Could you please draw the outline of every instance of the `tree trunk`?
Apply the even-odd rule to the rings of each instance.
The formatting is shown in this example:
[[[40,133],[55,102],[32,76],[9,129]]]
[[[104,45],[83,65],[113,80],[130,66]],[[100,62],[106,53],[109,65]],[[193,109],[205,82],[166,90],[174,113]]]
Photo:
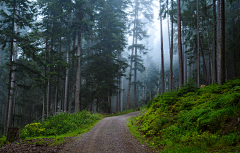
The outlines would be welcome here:
[[[199,38],[200,40],[199,35],[199,0],[197,0],[197,84],[199,88],[200,86],[200,49]]]
[[[179,66],[179,88],[182,88],[183,84],[183,69],[182,54],[182,49],[181,34],[181,17],[180,4],[180,0],[177,0],[177,7],[178,17],[177,21],[178,27],[178,50]]]
[[[220,47],[219,49],[220,43],[220,36],[221,38],[220,31],[221,30],[220,27],[221,27],[220,22],[221,21],[220,16],[220,0],[217,0],[217,63],[216,61],[217,65],[217,82],[221,81],[219,80],[220,78],[219,79],[220,75],[219,77],[220,71],[220,61],[219,57],[220,57],[219,51]]]
[[[171,18],[171,42],[170,57],[170,73],[169,86],[169,90],[172,91],[173,89],[173,14],[172,12]],[[173,0],[172,1],[172,10],[173,12]]]
[[[184,58],[184,84],[188,83],[187,82],[187,56],[185,52],[186,50],[185,46],[184,48],[184,52],[183,50]]]
[[[53,49],[53,40],[51,37],[51,48],[49,52],[49,65],[50,63],[49,68],[49,73],[50,73],[48,77],[48,89],[47,104],[47,118],[50,114],[50,110],[51,102],[51,52]]]
[[[80,93],[80,89],[81,83],[80,85],[81,70],[81,28],[79,28],[78,35],[78,47],[77,51],[78,63],[77,69],[76,80],[76,93],[75,97],[76,95],[75,100],[75,112],[77,113],[79,110],[79,106],[80,100],[79,102],[80,96],[79,98]]]
[[[130,59],[131,58],[130,66],[129,77],[128,89],[127,104],[126,109],[128,109],[129,108],[130,96],[131,80],[132,70],[132,59],[134,47],[132,47],[132,51],[131,55]],[[136,25],[135,21],[136,23],[136,12],[135,15],[134,25],[133,36],[133,41],[132,45],[134,45],[135,30]]]
[[[50,80],[51,76],[47,76],[49,77],[48,80],[48,90],[47,103],[47,118],[50,114],[50,110],[51,96],[51,78]],[[49,65],[49,72],[51,72],[51,69]]]
[[[136,88],[137,74],[137,47],[135,47],[135,62],[134,69],[135,67],[134,72],[134,96],[133,109],[137,108],[136,107]],[[138,24],[138,0],[136,2],[136,9],[135,7],[136,11],[136,24],[135,26],[136,28]],[[138,39],[137,34],[137,27],[136,29],[135,34],[136,32],[135,40],[137,45],[137,37]]]
[[[169,19],[168,14],[169,16],[168,4],[168,0],[167,3],[167,20],[168,28],[168,32],[169,46],[169,56],[170,54],[171,47],[170,36],[169,23]]]
[[[121,113],[123,110],[123,80],[124,80],[122,76],[121,87]]]
[[[45,112],[46,97],[46,89],[47,85],[46,82],[47,84],[46,80],[44,80],[44,90],[43,101],[43,105],[42,118],[42,122],[44,120]],[[46,70],[47,72],[47,67],[46,62],[47,64],[47,59],[48,45],[48,39],[46,39],[46,43],[45,58],[44,73],[45,78],[47,77],[46,72],[47,74]]]
[[[212,49],[213,47],[212,52],[212,72],[211,70],[212,74],[212,83],[216,83],[217,81],[217,77],[216,62],[216,0],[213,0],[213,44]]]
[[[200,38],[199,41],[200,44],[201,50],[203,61],[203,67],[206,79],[206,85],[208,85],[208,81],[207,72],[206,64],[204,54],[201,42]]]
[[[15,66],[17,59],[17,45],[15,42],[14,45],[13,60],[12,58],[13,62],[12,70],[11,79],[11,84],[10,91],[9,106],[8,121],[8,122],[7,126],[10,127],[11,127],[12,120],[13,108],[14,93],[15,87],[15,74],[16,64]],[[19,26],[15,25],[15,32],[18,33],[18,27]],[[15,39],[14,41],[16,41]]]
[[[54,111],[56,114],[57,110],[58,100],[59,84],[59,73],[60,75],[59,69],[59,65],[57,69],[58,73],[57,78],[56,90],[55,99],[55,104]],[[59,55],[61,52],[61,37],[60,35],[59,41],[59,45],[58,58],[60,58]]]
[[[162,17],[160,14],[160,24],[161,38],[161,75],[162,89],[162,95],[165,91],[164,82],[164,60],[163,45],[163,41],[162,26]],[[161,0],[160,2],[160,13],[161,11]]]
[[[9,121],[9,119],[11,124],[11,118],[9,118],[9,117],[10,112],[8,111],[12,109],[10,105],[10,98],[12,98],[11,94],[10,96],[11,92],[10,93],[11,89],[11,84],[12,68],[12,63],[13,47],[14,40],[12,37],[11,44],[10,52],[9,65],[9,69],[8,84],[8,95],[6,109],[5,123],[4,126],[4,135],[6,136],[8,129]],[[14,29],[15,19],[14,21],[15,13],[15,6],[16,1],[14,0],[13,5],[14,5],[13,10],[12,25],[12,34],[14,34]]]
[[[120,78],[119,76],[118,83],[119,88],[118,95],[118,111],[121,112],[121,89],[120,85],[121,83]]]
[[[64,107],[64,111],[65,111],[69,110],[67,108],[68,101],[67,103],[68,97],[67,93],[68,95],[68,86],[69,74],[69,70],[67,66],[66,71],[65,86],[65,92]],[[69,42],[69,46],[68,44],[69,47],[67,52],[67,56],[66,59],[68,66],[69,64],[69,58],[70,44],[70,40]]]
[[[219,57],[220,69],[219,80],[218,84],[221,85],[224,83],[225,83],[225,2],[224,0],[220,0],[220,25],[221,23],[220,30],[221,28],[220,33],[220,43],[218,47],[219,47]]]
[[[68,108],[68,112],[71,112],[72,102],[72,95],[73,89],[74,75],[74,71],[75,57],[75,50],[74,52],[75,48],[76,36],[74,35],[73,43],[73,47],[72,50],[73,48],[72,61],[72,66],[71,70],[72,68],[71,74],[70,89],[69,104]]]
[[[233,77],[236,78],[237,76],[237,60],[236,59],[237,53],[236,48],[237,50],[237,46],[235,45],[233,53],[233,61],[234,59],[233,66]],[[235,28],[233,28],[233,41],[237,42],[235,41],[238,41],[236,39]],[[234,23],[233,24],[234,26]]]

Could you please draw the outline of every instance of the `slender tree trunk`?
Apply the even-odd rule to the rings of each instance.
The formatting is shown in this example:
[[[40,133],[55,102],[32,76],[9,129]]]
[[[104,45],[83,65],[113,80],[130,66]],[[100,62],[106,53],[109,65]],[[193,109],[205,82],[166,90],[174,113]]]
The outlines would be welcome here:
[[[43,104],[42,117],[42,122],[44,121],[44,117],[45,113],[44,115],[45,109],[45,96],[43,96]]]
[[[55,100],[55,104],[54,111],[56,114],[57,111],[57,107],[58,103],[59,99],[58,101],[59,97],[58,99],[59,85],[59,74],[60,74],[59,70],[59,66],[58,65],[57,72],[58,70],[57,81],[56,87]],[[58,54],[58,58],[60,58],[59,55],[61,52],[61,35],[59,38],[59,47]]]
[[[167,1],[167,20],[168,28],[168,32],[169,46],[169,54],[170,56],[171,45],[170,38],[170,34],[169,23],[169,19],[168,14],[169,16],[168,4],[168,0]]]
[[[16,66],[14,65],[12,67],[11,82],[10,94],[9,105],[8,123],[7,126],[10,127],[11,127],[12,120],[13,108],[14,93],[15,87],[15,72]],[[13,65],[14,64],[16,63],[17,59],[17,45],[18,44],[14,43],[13,61]],[[18,33],[18,29],[17,25],[15,25],[15,29],[16,33]]]
[[[68,97],[67,93],[68,95],[68,86],[69,74],[69,70],[67,67],[66,71],[65,86],[65,92],[64,107],[64,111],[65,111],[69,110],[67,108],[68,101],[67,103]],[[69,58],[70,44],[70,40],[69,42],[69,47],[67,52],[67,56],[66,59],[68,65],[69,63]]]
[[[177,23],[178,21],[178,50],[179,66],[179,87],[182,88],[183,84],[183,68],[182,53],[182,49],[181,34],[181,17],[180,4],[180,0],[177,0],[177,6],[178,18]]]
[[[75,112],[78,112],[79,110],[80,96],[79,98],[80,93],[80,89],[81,83],[80,85],[81,70],[81,63],[80,65],[81,61],[81,27],[78,32],[78,47],[77,51],[78,63],[77,69],[76,82],[76,93],[75,97],[76,95],[75,100]]]
[[[130,67],[129,78],[128,89],[127,104],[126,109],[128,109],[129,108],[130,96],[131,80],[132,70],[132,59],[134,47],[132,47],[132,51],[131,55],[130,59],[131,57]],[[136,23],[136,12],[135,15],[134,24],[133,37],[133,41],[132,45],[134,45],[135,30],[136,25],[135,21]]]
[[[183,50],[184,58],[184,84],[188,83],[187,82],[187,56],[185,52],[186,48],[184,46],[184,52]]]
[[[206,64],[204,54],[201,42],[200,38],[199,41],[200,44],[201,50],[203,61],[203,67],[206,79],[206,85],[208,85],[208,81],[207,72]]]
[[[72,67],[71,76],[70,89],[69,104],[68,108],[68,112],[71,112],[72,102],[72,95],[73,89],[74,75],[74,71],[75,57],[75,48],[76,36],[74,35],[73,43],[73,47],[72,62]]]
[[[97,95],[96,102],[96,113],[98,113],[98,104],[99,102],[98,97]]]
[[[43,101],[43,105],[42,118],[42,122],[44,120],[45,112],[45,108],[47,96],[46,95],[47,91],[46,93],[47,83],[45,79],[44,81],[44,90]],[[46,75],[47,71],[47,66],[46,62],[47,64],[47,59],[48,45],[48,39],[46,39],[46,43],[45,56],[45,60],[44,71],[44,75],[46,79],[47,75],[47,73]]]
[[[51,76],[51,74],[48,79],[48,90],[47,103],[47,118],[50,114],[50,110],[51,100],[51,78],[50,80]],[[49,72],[51,72],[51,69],[49,65]]]
[[[233,61],[234,59],[233,66],[233,76],[234,78],[237,77],[237,60],[236,59],[237,53],[236,48],[237,50],[237,46],[235,45],[233,53]],[[237,41],[236,38],[235,30],[234,21],[233,22],[233,27],[234,25],[233,32],[233,41],[237,42],[235,41]]]
[[[218,84],[221,85],[224,83],[225,83],[225,2],[224,0],[220,0],[220,25],[221,23],[220,30],[221,28],[220,33],[220,43],[218,47],[219,47],[219,57],[220,69],[219,80]]]
[[[136,88],[137,74],[137,47],[135,47],[135,58],[134,62],[135,60],[134,71],[134,96],[133,109],[137,108],[136,107]],[[137,27],[138,24],[138,0],[136,2],[136,23],[135,27]],[[135,37],[136,45],[137,43],[137,34]],[[137,28],[136,29],[136,35],[137,33]]]
[[[211,70],[212,74],[212,83],[216,83],[217,81],[217,77],[216,62],[216,0],[213,0],[213,44],[212,48],[213,46],[212,53],[212,72]]]
[[[164,58],[163,45],[163,41],[162,26],[162,17],[160,14],[160,24],[161,38],[161,75],[162,89],[162,95],[165,91],[164,82]],[[160,13],[161,11],[161,0],[160,2]]]
[[[108,92],[108,113],[111,113],[111,96]]]
[[[119,76],[118,83],[119,88],[118,95],[118,111],[121,112],[121,89],[120,85],[121,83],[120,78]]]
[[[199,39],[200,39],[199,36],[200,38],[199,33],[199,0],[197,0],[197,84],[199,88],[200,86],[200,48]]]
[[[10,98],[12,98],[10,94],[11,94],[10,89],[11,91],[11,83],[12,67],[12,63],[13,47],[14,40],[12,37],[11,44],[10,52],[9,65],[9,69],[8,84],[8,95],[6,109],[5,121],[4,128],[4,135],[6,136],[8,129],[7,129],[9,126],[9,121],[7,120],[12,120],[9,117],[9,111],[11,108],[9,101],[10,101]],[[15,19],[14,21],[15,15],[15,9],[16,1],[14,0],[13,5],[14,5],[13,8],[12,24],[12,34],[14,34],[14,29]]]
[[[151,87],[150,90],[150,101],[152,98],[151,91]]]
[[[48,79],[48,89],[47,104],[47,118],[50,114],[50,110],[51,102],[51,74],[49,74]],[[49,63],[50,65],[51,61],[51,53],[50,53],[53,49],[53,40],[51,37],[51,48],[49,54]],[[51,66],[49,65],[49,69],[49,73],[51,73]]]
[[[121,113],[123,110],[123,80],[124,80],[122,76],[121,87]]]
[[[208,62],[208,67],[207,65],[208,68],[208,72],[207,70],[208,76],[208,84],[211,84],[211,67],[210,56],[212,55],[209,55]]]
[[[220,57],[219,51],[220,47],[219,49],[220,43],[220,36],[221,38],[220,32],[221,34],[220,29],[221,31],[220,26],[221,28],[220,20],[221,22],[220,15],[220,0],[217,0],[217,63],[216,61],[217,65],[217,82],[221,81],[220,80],[220,75],[219,77],[220,71],[220,61],[219,57]]]
[[[171,42],[170,57],[170,73],[169,86],[169,90],[172,91],[173,89],[173,14],[172,12],[171,18]],[[173,0],[172,1],[172,10],[173,12]]]

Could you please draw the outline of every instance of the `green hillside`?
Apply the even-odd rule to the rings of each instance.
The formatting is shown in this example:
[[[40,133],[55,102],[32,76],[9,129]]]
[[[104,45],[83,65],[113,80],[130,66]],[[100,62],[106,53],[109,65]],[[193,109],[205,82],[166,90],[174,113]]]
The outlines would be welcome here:
[[[129,122],[129,126],[134,135],[143,141],[147,141],[149,145],[159,151],[168,152],[233,152],[240,151],[239,139],[240,125],[240,117],[239,113],[240,109],[240,78],[232,80],[229,80],[224,84],[220,86],[216,84],[212,84],[203,88],[199,89],[192,84],[194,83],[189,83],[179,90],[174,92],[168,92],[162,95],[158,95],[148,104],[148,108],[144,110],[140,116],[133,118],[131,122]]]

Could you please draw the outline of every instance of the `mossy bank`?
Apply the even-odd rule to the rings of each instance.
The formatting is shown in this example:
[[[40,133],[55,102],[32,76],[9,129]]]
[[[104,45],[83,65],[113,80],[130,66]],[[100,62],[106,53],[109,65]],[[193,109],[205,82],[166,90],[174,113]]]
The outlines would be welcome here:
[[[199,89],[190,82],[182,88],[177,91],[171,92],[167,92],[163,95],[159,95],[149,102],[148,107],[144,110],[143,110],[141,115],[135,118],[132,118],[128,125],[133,133],[143,142],[147,142],[151,147],[160,152],[240,152],[240,144],[239,142],[240,138],[239,133],[240,135],[240,78],[232,80],[229,80],[224,84],[220,86],[216,84],[212,84],[203,88]]]

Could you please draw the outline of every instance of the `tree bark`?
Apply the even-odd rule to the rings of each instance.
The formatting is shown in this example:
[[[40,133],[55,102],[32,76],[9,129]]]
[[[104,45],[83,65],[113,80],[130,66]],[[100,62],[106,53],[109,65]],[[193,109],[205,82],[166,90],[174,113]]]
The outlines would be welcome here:
[[[130,96],[131,80],[132,68],[132,59],[134,47],[132,47],[132,51],[131,55],[130,59],[131,58],[130,66],[129,77],[128,89],[127,104],[126,109],[128,109],[129,108]],[[134,45],[135,30],[136,25],[135,21],[136,23],[136,12],[135,15],[134,23],[133,36],[133,40],[132,45]]]
[[[184,58],[184,84],[188,83],[187,82],[187,56],[185,52],[186,50],[185,46],[183,50]]]
[[[59,65],[57,69],[58,73],[57,78],[56,88],[55,99],[54,111],[56,114],[57,111],[57,107],[58,103],[59,99],[58,101],[59,97],[58,99],[59,85],[59,73],[60,75],[59,69]],[[58,58],[60,58],[59,55],[61,52],[61,35],[59,38],[59,47],[58,54]]]
[[[197,0],[197,84],[199,88],[200,86],[200,48],[199,39],[200,39],[199,36],[200,38],[199,33],[199,0]]]
[[[220,22],[221,21],[220,16],[220,0],[217,0],[217,54],[216,52],[217,59],[217,63],[216,61],[217,65],[217,82],[221,81],[219,80],[220,78],[219,73],[220,75],[220,61],[219,56],[220,58],[219,54],[220,38],[221,37],[220,32],[221,29],[219,28],[221,27]]]
[[[8,130],[9,120],[8,122],[9,118],[9,109],[13,109],[9,106],[9,102],[11,97],[10,93],[11,95],[10,89],[11,91],[11,83],[12,67],[12,63],[13,47],[14,40],[12,37],[11,44],[10,53],[9,64],[9,68],[8,83],[8,95],[6,109],[5,121],[4,128],[4,135],[6,136]],[[13,8],[12,24],[12,34],[14,34],[14,29],[15,19],[14,21],[15,14],[15,10],[16,0],[14,0],[13,5],[14,5]]]
[[[81,83],[80,85],[81,70],[81,28],[79,28],[78,35],[78,47],[77,51],[78,63],[77,67],[76,82],[76,93],[75,97],[76,95],[75,100],[75,112],[78,112],[79,110],[79,106],[80,100],[79,102],[80,96],[79,98],[80,93],[80,89]]]
[[[219,61],[220,65],[220,72],[219,76],[220,76],[218,84],[221,85],[224,83],[225,83],[225,2],[224,0],[220,0],[220,25],[221,23],[220,30],[221,28],[220,33],[220,43],[218,47],[219,47],[219,57],[220,63]]]
[[[124,80],[122,76],[121,87],[121,113],[123,110],[123,80]]]
[[[207,69],[205,59],[203,50],[200,38],[199,40],[199,44],[200,43],[201,50],[203,61],[203,67],[206,79],[206,85],[208,85],[208,78],[207,75],[208,77],[207,73]]]
[[[137,47],[135,47],[135,58],[134,62],[135,60],[134,71],[134,96],[133,109],[137,108],[136,107],[136,88],[137,74]],[[135,26],[136,28],[138,24],[138,0],[136,0],[136,9],[135,7],[136,11],[136,24]],[[136,32],[135,40],[137,45],[137,27],[136,29],[135,34]]]
[[[10,127],[11,127],[12,120],[13,108],[14,93],[15,87],[15,72],[16,66],[14,65],[12,67],[11,82],[10,92],[9,105],[8,121],[8,122],[7,126]],[[12,58],[13,62],[12,60],[13,64],[17,64],[16,63],[17,59],[17,46],[16,42],[14,44],[13,60]],[[18,27],[19,26],[15,25],[15,33],[18,33]],[[15,39],[14,42],[15,41],[16,41]]]
[[[211,70],[212,74],[212,83],[216,83],[217,81],[217,77],[216,62],[216,0],[213,0],[213,44],[212,49],[213,47],[212,52],[212,72]]]
[[[163,34],[162,29],[162,17],[160,14],[160,24],[161,38],[161,75],[162,89],[162,95],[165,91],[164,82],[164,60],[163,45],[163,36],[162,32]],[[161,11],[161,0],[160,2],[160,13]]]
[[[169,90],[172,91],[173,89],[173,14],[172,12],[171,18],[171,42],[170,57],[170,73],[169,86]],[[173,12],[173,0],[172,1],[172,10]]]
[[[72,68],[71,74],[70,89],[69,104],[68,108],[68,112],[71,112],[72,102],[72,95],[73,89],[74,75],[74,71],[75,57],[75,50],[74,52],[75,48],[76,36],[74,35],[73,43],[73,47],[72,50],[73,48],[72,61],[72,66],[71,70]]]
[[[47,118],[50,114],[50,110],[51,102],[51,65],[49,65],[49,73],[50,73],[48,77],[48,89],[47,104]],[[53,49],[53,38],[51,38],[51,48],[49,52],[49,64],[51,64],[51,52]]]
[[[52,75],[47,76],[49,77],[48,80],[48,90],[47,103],[47,118],[50,114],[50,110],[51,98],[51,78],[50,80],[51,76]],[[51,68],[49,65],[49,72],[51,72]]]
[[[182,88],[183,84],[183,68],[182,53],[182,49],[181,34],[181,17],[180,4],[180,0],[177,0],[177,7],[178,17],[177,21],[178,25],[178,50],[179,66],[179,88]]]
[[[67,101],[68,99],[68,86],[69,74],[69,70],[67,66],[66,71],[65,86],[65,90],[64,105],[64,111],[65,111],[69,110],[67,108],[68,104],[67,106],[68,103]],[[69,66],[69,58],[70,44],[70,40],[69,42],[69,46],[68,44],[69,47],[67,53],[66,61]]]

